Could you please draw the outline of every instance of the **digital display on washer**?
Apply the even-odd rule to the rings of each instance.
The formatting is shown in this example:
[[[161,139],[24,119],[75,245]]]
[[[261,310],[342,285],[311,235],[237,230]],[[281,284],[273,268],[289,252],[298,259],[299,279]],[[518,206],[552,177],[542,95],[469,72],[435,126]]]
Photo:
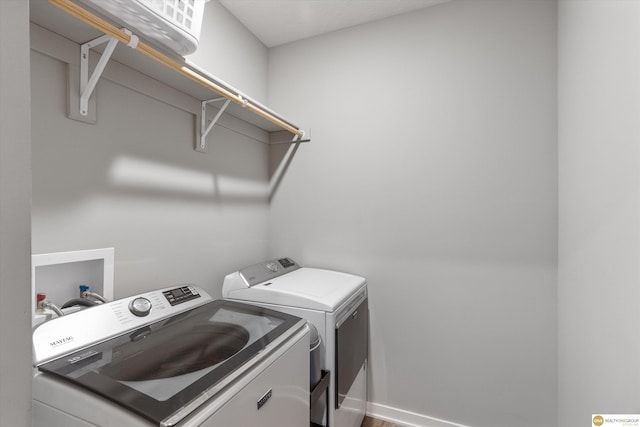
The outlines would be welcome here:
[[[223,300],[217,300],[132,332],[39,366],[40,371],[62,377],[121,405],[158,424],[170,416],[254,357],[263,348],[298,322],[299,318],[271,310]]]
[[[279,259],[278,261],[281,265],[283,268],[287,268],[295,265],[295,264],[291,259],[287,258],[281,258],[283,259]]]
[[[164,291],[163,294],[169,303],[173,306],[177,304],[191,300],[196,298],[200,298],[200,296],[195,289],[187,286],[181,287],[170,290]]]

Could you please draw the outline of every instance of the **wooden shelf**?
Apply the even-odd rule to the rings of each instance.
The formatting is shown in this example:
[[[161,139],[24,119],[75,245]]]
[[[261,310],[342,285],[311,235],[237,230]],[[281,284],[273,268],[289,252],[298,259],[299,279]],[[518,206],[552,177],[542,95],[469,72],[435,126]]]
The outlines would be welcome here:
[[[250,98],[242,95],[205,71],[199,69],[180,57],[173,56],[152,45],[141,40],[136,49],[117,48],[113,54],[112,59],[180,91],[202,101],[222,96],[231,100],[226,113],[268,132],[287,131],[296,137],[301,137],[305,134],[299,127]],[[82,44],[106,34],[116,38],[125,45],[129,42],[130,36],[122,32],[119,27],[107,21],[104,17],[83,8],[68,0],[50,0],[50,2],[38,1],[31,1],[31,21],[38,25],[77,43]],[[72,9],[76,17],[51,4],[51,1]]]

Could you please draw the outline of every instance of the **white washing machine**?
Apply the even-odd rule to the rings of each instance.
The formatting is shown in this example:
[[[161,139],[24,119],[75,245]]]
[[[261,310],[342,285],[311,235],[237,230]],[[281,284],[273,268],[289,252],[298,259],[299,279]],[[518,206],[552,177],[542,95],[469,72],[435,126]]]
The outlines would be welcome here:
[[[367,393],[368,321],[368,305],[366,280],[358,276],[329,270],[301,267],[289,258],[280,258],[250,266],[226,276],[223,286],[223,297],[229,300],[244,301],[304,318],[316,327],[321,339],[321,353],[320,362],[322,369],[330,373],[327,406],[318,412],[312,408],[312,424],[333,427],[360,427],[366,411]]]
[[[131,427],[168,426],[190,427],[309,426],[309,329],[305,320],[269,309],[223,300],[214,300],[201,289],[189,284],[147,293],[100,305],[49,321],[36,328],[33,335],[34,371],[33,386],[33,425],[52,427]]]

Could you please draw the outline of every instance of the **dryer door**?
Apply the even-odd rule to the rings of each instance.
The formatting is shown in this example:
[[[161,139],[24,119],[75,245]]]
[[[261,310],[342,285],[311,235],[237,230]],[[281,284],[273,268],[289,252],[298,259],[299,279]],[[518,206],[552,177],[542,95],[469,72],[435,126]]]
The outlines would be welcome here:
[[[336,363],[335,394],[336,410],[340,407],[367,358],[368,352],[368,299],[364,299],[354,310],[350,312],[345,319],[337,323],[335,336],[336,346]]]

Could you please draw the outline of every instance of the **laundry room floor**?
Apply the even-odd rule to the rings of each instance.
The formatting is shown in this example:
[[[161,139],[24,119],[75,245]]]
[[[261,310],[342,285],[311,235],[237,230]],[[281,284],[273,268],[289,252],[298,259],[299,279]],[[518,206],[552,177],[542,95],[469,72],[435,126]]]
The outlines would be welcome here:
[[[372,418],[366,416],[363,421],[361,427],[400,427],[392,423]]]

